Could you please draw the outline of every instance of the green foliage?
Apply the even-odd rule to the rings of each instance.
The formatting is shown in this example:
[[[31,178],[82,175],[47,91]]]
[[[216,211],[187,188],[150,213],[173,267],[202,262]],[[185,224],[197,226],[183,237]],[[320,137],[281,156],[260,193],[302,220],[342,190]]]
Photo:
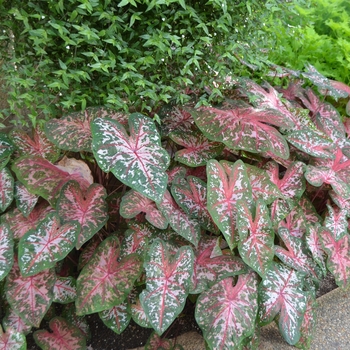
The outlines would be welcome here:
[[[317,68],[316,69],[329,78],[350,84],[350,3],[346,0],[312,0],[310,1],[298,1],[295,7],[295,14],[288,17],[271,16],[267,26],[267,30],[274,39],[274,43],[269,52],[269,60],[277,64],[296,69],[302,69],[307,61]]]
[[[255,49],[257,42],[263,41],[262,22],[268,12],[280,10],[279,0],[262,1],[258,0],[242,1],[220,0],[199,1],[193,0],[127,0],[119,1],[103,0],[35,1],[24,2],[15,0],[0,2],[0,62],[2,66],[2,74],[9,90],[9,112],[18,115],[20,123],[28,125],[29,120],[35,126],[37,120],[51,118],[69,110],[83,110],[88,106],[104,105],[115,109],[127,111],[152,111],[156,107],[173,99],[181,103],[188,101],[190,92],[196,92],[200,97],[205,91],[211,91],[211,99],[218,99],[221,94],[214,82],[218,84],[225,79],[227,73],[242,70],[241,61],[247,60],[259,65],[264,54]]]

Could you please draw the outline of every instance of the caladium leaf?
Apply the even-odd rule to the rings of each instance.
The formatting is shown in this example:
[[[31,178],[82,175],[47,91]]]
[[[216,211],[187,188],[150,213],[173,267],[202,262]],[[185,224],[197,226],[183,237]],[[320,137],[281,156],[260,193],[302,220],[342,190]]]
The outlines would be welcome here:
[[[224,161],[218,162],[215,160],[210,160],[207,164],[207,174],[208,178],[207,189],[207,202],[208,210],[212,218],[223,234],[231,250],[237,245],[238,237],[235,237],[236,225],[237,201],[241,199],[245,200],[248,204],[252,204],[252,192],[246,170],[243,162],[239,160],[234,163]]]
[[[160,201],[165,191],[168,179],[165,171],[169,165],[170,159],[168,153],[161,147],[161,140],[153,121],[147,117],[138,113],[130,114],[129,121],[130,137],[126,132],[123,126],[119,123],[110,119],[104,119],[98,118],[93,121],[91,125],[93,137],[93,151],[96,159],[101,169],[106,172],[111,171],[120,181],[156,202]]]
[[[223,110],[212,107],[201,107],[197,110],[191,112],[198,127],[208,139],[221,142],[231,149],[240,149],[255,153],[271,151],[275,155],[285,159],[289,158],[289,149],[286,141],[274,126],[288,128],[290,125],[290,121],[282,115],[278,116],[274,111],[268,110],[256,109],[240,101],[228,100],[225,105]]]
[[[255,200],[259,199],[263,199],[266,204],[271,204],[275,199],[279,198],[283,198],[283,195],[279,189],[276,184],[271,181],[266,171],[255,166],[247,164],[245,164],[247,171],[252,190],[253,199]]]
[[[246,272],[246,266],[241,259],[230,254],[223,254],[218,244],[219,238],[214,238],[207,236],[202,236],[197,249],[196,249],[195,254],[194,267],[192,279],[192,286],[190,292],[192,294],[199,294],[208,289],[217,282],[227,277],[241,274]]]
[[[181,236],[190,242],[195,246],[197,246],[200,238],[201,229],[198,221],[194,219],[190,218],[186,214],[175,202],[170,193],[166,191],[163,198],[161,202],[157,205],[159,209],[169,222],[172,229]]]
[[[4,212],[12,202],[14,197],[14,180],[9,169],[5,168],[3,168],[0,172],[0,212]]]
[[[300,331],[307,305],[307,292],[302,291],[303,281],[303,274],[295,271],[279,263],[274,262],[271,266],[262,282],[259,286],[259,314],[262,325],[269,323],[279,314],[278,322],[280,331],[286,341],[292,345],[296,344],[299,340],[301,335]]]
[[[10,328],[4,333],[2,328],[0,324],[0,348],[3,350],[26,350],[27,346],[26,339],[24,335],[18,331],[12,328]]]
[[[58,197],[59,192],[64,184],[70,180],[77,180],[83,189],[88,188],[90,184],[83,176],[80,172],[74,172],[70,174],[69,172],[62,170],[48,161],[38,156],[25,156],[17,159],[14,163],[12,168],[20,182],[24,184],[31,193],[41,196],[54,206]]]
[[[46,159],[51,162],[55,162],[59,158],[60,152],[58,148],[52,143],[48,140],[44,132],[38,126],[33,131],[33,139],[30,138],[29,135],[22,130],[18,129],[11,131],[10,136],[12,141],[15,145],[20,155],[33,155],[41,157]]]
[[[96,249],[101,242],[101,241],[98,237],[94,236],[84,248],[79,257],[78,270],[81,270],[90,260],[93,254],[95,253]]]
[[[4,279],[12,268],[14,256],[13,255],[14,244],[13,239],[13,235],[8,225],[4,223],[3,222],[0,226],[0,281]]]
[[[162,122],[161,125],[162,133],[166,135],[175,130],[180,131],[187,133],[191,128],[195,124],[192,115],[187,111],[177,106],[168,105],[161,108],[159,113]]]
[[[174,350],[173,344],[173,340],[168,339],[164,338],[161,338],[156,332],[152,332],[152,333],[147,341],[147,343],[145,345],[145,350],[170,350]]]
[[[74,302],[76,298],[76,279],[71,276],[67,277],[57,277],[57,279],[55,283],[53,293],[54,291],[54,302],[62,304],[66,304]]]
[[[146,213],[145,219],[154,226],[160,229],[166,229],[168,226],[168,221],[162,213],[158,210],[156,205],[153,201],[142,195],[138,192],[134,190],[130,190],[127,194],[124,195],[120,204],[120,215],[126,218],[133,218],[142,212]]]
[[[183,309],[189,290],[191,277],[193,269],[193,251],[189,246],[181,247],[177,252],[175,256],[171,256],[167,248],[161,239],[156,239],[149,250],[149,254],[144,265],[146,272],[146,288],[140,295],[140,301],[149,321],[158,334],[162,334],[170,325]]]
[[[218,233],[218,227],[214,223],[208,211],[207,206],[207,185],[205,182],[194,176],[188,176],[186,179],[180,178],[173,182],[171,189],[174,198],[177,203],[187,215],[197,220],[202,227],[207,230],[211,232]]]
[[[91,152],[92,137],[90,124],[94,119],[99,118],[107,117],[115,119],[124,124],[127,122],[127,118],[125,114],[116,112],[109,109],[97,107],[92,107],[82,111],[73,113],[66,115],[59,119],[52,119],[45,123],[45,132],[47,136],[55,145],[61,149],[77,152],[84,151]]]
[[[176,143],[185,148],[180,150],[175,153],[175,160],[188,166],[193,167],[201,166],[206,164],[209,159],[215,158],[222,153],[224,146],[222,143],[214,142],[210,141],[201,133],[197,131],[189,133],[190,132],[184,133],[178,130],[169,134],[170,138]]]
[[[33,276],[23,277],[20,272],[18,264],[15,262],[12,269],[7,278],[5,286],[6,298],[14,312],[20,316],[26,324],[37,327],[39,327],[41,321],[51,305],[53,298],[53,290],[56,278],[54,271],[51,269],[41,272]]]
[[[9,224],[10,229],[13,233],[13,238],[19,240],[27,232],[30,230],[35,229],[39,222],[45,218],[48,213],[55,211],[49,206],[44,203],[39,205],[35,207],[33,211],[26,218],[17,208],[12,211],[7,213],[2,216],[2,222]]]
[[[253,273],[239,276],[236,285],[233,285],[233,278],[229,277],[217,283],[209,290],[201,294],[198,299],[196,304],[195,317],[198,324],[203,331],[203,335],[208,344],[211,349],[219,350],[224,349],[239,349],[243,340],[253,334],[255,326],[255,320],[257,315],[258,309],[257,299],[258,295],[257,286],[257,276]]]
[[[91,337],[91,334],[89,325],[87,321],[86,320],[85,316],[79,316],[76,314],[76,310],[74,304],[66,304],[63,309],[61,316],[65,318],[69,323],[77,327],[86,338],[88,341]]]
[[[89,188],[84,191],[82,191],[79,185],[76,181],[70,181],[62,187],[60,196],[57,202],[57,212],[64,224],[70,221],[75,221],[79,222],[81,229],[77,236],[76,245],[76,249],[80,249],[82,245],[86,242],[105,225],[108,219],[108,210],[106,200],[107,194],[105,188],[99,184],[92,184]]]
[[[342,239],[336,240],[333,232],[328,230],[329,229],[324,229],[322,232],[321,240],[324,250],[328,257],[326,264],[328,269],[333,275],[338,286],[345,289],[350,285],[350,256],[349,239],[349,235],[345,235]]]
[[[99,312],[99,316],[105,325],[116,333],[121,334],[125,329],[128,325],[131,319],[131,313],[129,304],[126,302],[121,303],[121,304],[114,306],[110,309]]]
[[[21,272],[24,277],[31,276],[47,269],[55,266],[56,262],[61,260],[67,256],[69,252],[73,249],[76,242],[76,237],[80,229],[79,223],[75,221],[71,221],[61,225],[60,220],[56,213],[51,213],[39,224],[37,228],[29,231],[22,237],[19,243],[18,254],[18,260]]]
[[[141,272],[142,262],[141,258],[136,254],[132,254],[118,261],[120,251],[119,242],[117,237],[111,236],[106,239],[100,244],[95,253],[90,260],[84,267],[77,280],[77,293],[76,306],[78,315],[90,314],[108,309],[123,302],[133,286],[134,282],[139,276]]]
[[[28,325],[24,322],[22,318],[15,313],[12,308],[9,307],[7,311],[5,316],[2,321],[5,331],[12,328],[21,333],[25,335],[26,335],[31,331],[32,327]]]
[[[336,241],[337,241],[347,235],[348,231],[347,211],[346,209],[342,209],[334,208],[327,204],[328,212],[328,214],[325,219],[324,223],[324,227],[333,232],[333,235]]]
[[[14,195],[16,201],[16,205],[17,207],[22,213],[25,217],[29,217],[28,216],[34,208],[37,202],[39,197],[37,195],[30,193],[26,187],[24,185],[17,181],[15,184]]]
[[[148,319],[147,320],[147,316],[142,306],[139,298],[138,297],[135,303],[131,305],[131,314],[133,321],[143,328],[152,328],[152,326]]]
[[[86,340],[84,336],[79,329],[71,324],[61,317],[55,317],[49,322],[49,326],[52,331],[51,333],[46,330],[39,330],[34,333],[34,337],[35,341],[42,349],[47,350],[59,350],[63,349],[70,350],[82,350],[86,349]]]
[[[269,212],[266,205],[263,200],[257,200],[254,218],[246,202],[240,200],[237,204],[237,227],[240,239],[238,245],[238,249],[244,262],[251,267],[254,271],[258,272],[260,276],[264,277],[274,257],[274,232],[272,229]]]
[[[0,133],[0,170],[4,167],[5,167],[11,155],[15,148],[8,136],[8,135],[4,133]]]
[[[295,270],[303,272],[307,274],[311,274],[315,279],[318,279],[318,270],[316,265],[312,259],[306,251],[306,247],[303,240],[299,238],[292,236],[287,228],[283,227],[279,227],[278,234],[283,241],[286,247],[286,249],[279,246],[275,246],[275,253],[277,257],[287,265],[295,269]]]

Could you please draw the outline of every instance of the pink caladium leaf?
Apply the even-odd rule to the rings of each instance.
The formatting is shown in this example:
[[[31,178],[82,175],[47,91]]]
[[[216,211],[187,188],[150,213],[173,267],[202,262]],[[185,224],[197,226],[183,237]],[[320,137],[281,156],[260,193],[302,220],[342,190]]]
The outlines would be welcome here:
[[[134,282],[140,275],[142,266],[142,259],[136,254],[132,254],[118,261],[120,250],[119,242],[117,237],[111,236],[106,239],[101,243],[92,257],[82,270],[77,280],[77,292],[76,307],[78,315],[90,314],[108,309],[123,302],[126,297],[132,289]]]
[[[207,185],[205,182],[194,176],[188,176],[186,179],[180,178],[173,182],[171,189],[172,194],[175,200],[185,213],[191,217],[197,220],[202,227],[207,230],[211,232],[218,233],[218,228],[213,221],[208,211],[207,206]]]
[[[162,107],[159,113],[160,114],[162,123],[161,124],[162,133],[166,135],[175,130],[180,131],[186,133],[191,129],[194,124],[193,116],[187,111],[180,107],[169,105]]]
[[[287,228],[281,226],[278,231],[278,236],[282,239],[286,249],[279,246],[275,246],[275,255],[288,266],[292,267],[296,270],[312,275],[316,279],[318,279],[319,271],[316,265],[307,251],[305,246],[304,241],[299,238],[292,236]]]
[[[282,115],[278,116],[274,111],[268,110],[256,109],[240,101],[228,100],[225,105],[223,110],[212,107],[201,107],[197,110],[191,112],[198,127],[208,139],[224,143],[228,147],[232,149],[240,149],[255,153],[271,151],[275,155],[285,159],[289,158],[289,149],[286,140],[277,130],[274,126],[290,128],[290,123],[288,119]]]
[[[9,307],[7,311],[5,316],[2,321],[5,331],[6,331],[11,328],[14,329],[23,334],[26,335],[31,331],[32,327],[24,322],[22,318],[15,313],[12,308]]]
[[[200,226],[198,221],[189,217],[176,203],[167,189],[162,200],[157,206],[162,213],[167,219],[172,229],[178,234],[183,237],[195,246],[197,246],[200,238],[201,230]]]
[[[217,282],[227,277],[241,274],[246,272],[246,266],[240,258],[229,254],[223,254],[218,244],[219,238],[214,238],[207,236],[202,236],[197,249],[195,251],[194,269],[192,279],[192,286],[190,292],[192,294],[199,294],[208,289]]]
[[[14,250],[13,234],[9,227],[5,222],[0,225],[0,281],[4,279],[12,268],[14,256],[13,250]]]
[[[269,176],[266,171],[257,167],[252,165],[246,164],[247,173],[251,185],[253,198],[255,200],[262,199],[267,204],[271,204],[275,199],[279,198],[283,198],[283,194],[279,189],[276,184],[271,181]]]
[[[191,278],[194,258],[192,249],[188,246],[182,247],[178,250],[175,256],[170,254],[165,244],[160,239],[156,239],[150,248],[144,265],[146,272],[146,288],[140,295],[141,304],[146,314],[148,319],[158,334],[162,334],[170,325],[180,313],[183,309],[189,292]]]
[[[245,200],[248,204],[252,204],[252,193],[250,184],[244,164],[240,159],[234,163],[224,161],[218,162],[215,160],[210,160],[207,164],[207,174],[208,178],[207,189],[207,206],[212,218],[223,234],[231,250],[237,245],[238,237],[235,236],[236,230],[237,201],[241,199]]]
[[[81,186],[84,189],[88,188],[90,184],[88,180],[79,172],[70,173],[59,168],[43,158],[36,156],[25,156],[17,159],[14,163],[12,168],[20,182],[22,182],[31,193],[41,196],[54,206],[57,200],[60,191],[63,185],[70,180],[76,180]]]
[[[26,277],[34,275],[49,268],[54,267],[56,263],[66,257],[71,250],[73,249],[76,242],[76,237],[80,229],[79,223],[75,221],[71,221],[61,225],[60,219],[55,212],[47,215],[45,219],[38,224],[37,228],[29,231],[20,239],[18,251],[18,260],[20,269],[23,276]]]
[[[90,260],[93,254],[95,253],[96,249],[101,242],[101,240],[97,237],[95,235],[83,249],[79,257],[78,270],[81,270]]]
[[[121,334],[125,330],[131,320],[131,316],[130,305],[126,302],[121,303],[121,304],[114,306],[110,309],[99,312],[99,316],[105,325],[116,333]]]
[[[2,216],[2,221],[7,223],[9,225],[10,229],[13,233],[13,238],[19,240],[27,232],[30,230],[35,229],[39,222],[45,218],[48,213],[55,211],[51,207],[44,203],[42,203],[34,208],[34,210],[26,217],[16,208],[12,211],[7,213]]]
[[[18,129],[11,131],[10,136],[12,141],[15,145],[20,155],[29,155],[38,156],[46,159],[51,162],[55,162],[59,158],[60,152],[58,148],[52,143],[48,139],[45,134],[43,130],[42,131],[38,125],[33,131],[33,139],[29,137],[27,133],[22,130]]]
[[[68,277],[57,277],[57,279],[55,283],[53,293],[54,291],[54,297],[53,302],[59,303],[62,304],[66,304],[74,302],[76,298],[76,280],[74,277],[70,276]]]
[[[168,226],[168,221],[162,213],[158,210],[156,205],[153,201],[142,195],[138,192],[134,190],[131,190],[123,196],[120,206],[120,215],[126,218],[133,218],[142,212],[146,214],[145,219],[154,226],[160,229],[166,229]]]
[[[15,262],[12,269],[7,278],[5,286],[6,298],[14,312],[21,317],[26,324],[36,327],[39,327],[41,321],[50,307],[53,300],[53,290],[56,278],[56,276],[53,269],[49,269],[29,277],[23,277],[20,272],[17,262]]]
[[[30,193],[26,187],[21,183],[17,181],[16,183],[15,181],[14,196],[16,201],[16,205],[19,210],[20,210],[25,217],[29,217],[28,216],[34,208],[37,202],[39,197],[37,195]]]
[[[269,324],[279,313],[278,321],[280,331],[286,341],[292,345],[296,344],[299,340],[301,335],[300,331],[307,305],[307,292],[302,291],[303,281],[303,274],[287,267],[279,263],[274,262],[259,287],[259,315],[261,324]]]
[[[26,339],[24,335],[18,331],[12,328],[10,328],[4,333],[2,328],[0,324],[0,348],[3,350],[26,350],[27,346]]]
[[[261,276],[264,277],[272,262],[274,255],[274,232],[272,228],[269,212],[266,205],[263,200],[258,200],[256,203],[256,207],[253,214],[245,201],[239,201],[237,204],[237,231],[238,229],[240,239],[238,245],[238,249],[244,262]]]
[[[74,304],[66,304],[63,309],[61,316],[66,319],[69,323],[77,327],[86,338],[88,341],[91,337],[91,334],[89,325],[87,321],[86,320],[85,316],[79,316],[76,314],[76,310]]]
[[[156,332],[152,332],[152,333],[147,341],[145,345],[145,350],[174,350],[174,349],[173,345],[174,341],[169,339],[163,338],[160,337]]]
[[[209,159],[215,158],[222,153],[224,146],[222,143],[210,141],[201,133],[197,131],[184,133],[177,130],[169,134],[170,138],[176,143],[185,148],[180,150],[175,153],[175,160],[179,162],[188,166],[193,167],[201,166],[206,164]]]
[[[220,350],[225,349],[236,349],[240,348],[242,341],[253,334],[255,326],[255,322],[258,310],[257,299],[258,301],[257,276],[252,272],[248,274],[238,276],[238,282],[234,285],[232,276],[217,283],[209,290],[201,294],[197,300],[195,314],[196,321],[203,332],[203,336],[208,344],[210,349]]]
[[[59,350],[63,349],[68,350],[82,350],[86,349],[86,340],[84,336],[79,329],[71,324],[61,317],[55,317],[49,322],[49,326],[52,332],[45,330],[39,330],[34,333],[34,337],[35,341],[42,349]]]
[[[82,111],[73,113],[66,115],[59,119],[52,119],[45,123],[45,132],[50,141],[60,148],[60,149],[78,152],[84,151],[91,152],[92,136],[90,123],[97,118],[109,117],[117,120],[123,124],[127,123],[127,118],[125,114],[119,112],[119,113],[109,109],[97,107],[92,107]]]
[[[336,84],[335,85],[333,80],[330,80],[318,72],[315,67],[310,64],[306,64],[306,72],[302,72],[302,76],[307,79],[315,85],[316,85],[321,93],[334,97],[336,99],[340,98],[344,98],[348,96],[348,92],[345,91],[341,88],[338,87],[340,86]]]
[[[12,202],[14,198],[14,180],[11,173],[9,169],[5,168],[3,168],[0,172],[0,212],[4,212]]]
[[[111,171],[120,181],[148,198],[157,202],[161,200],[166,189],[168,178],[165,171],[168,168],[170,160],[168,153],[161,147],[161,140],[155,125],[151,119],[139,113],[132,113],[129,118],[130,137],[126,132],[124,127],[119,123],[111,119],[105,119],[97,118],[91,123],[93,138],[93,150],[95,158],[101,169],[106,172]]]
[[[321,238],[323,235],[323,231],[327,230],[319,224],[314,224],[316,225],[311,225],[308,227],[308,231],[305,238],[305,242],[307,247],[311,253],[314,261],[317,263],[321,270],[324,276],[326,275],[327,271],[325,263],[325,259],[324,257],[325,253],[321,242]]]
[[[13,144],[6,133],[0,133],[0,170],[4,167],[5,167],[9,160],[11,155],[13,152],[15,148]]]
[[[336,241],[337,241],[342,238],[346,235],[348,234],[348,230],[347,211],[346,209],[333,208],[333,207],[327,204],[328,212],[328,213],[325,218],[324,223],[324,227],[331,231],[332,231],[334,237]]]
[[[102,185],[93,183],[87,190],[81,190],[80,185],[75,181],[70,181],[62,187],[60,195],[56,205],[58,214],[64,223],[71,221],[75,221],[79,222],[81,229],[77,236],[76,245],[76,249],[80,249],[82,245],[86,242],[105,225],[108,219],[108,209],[106,201],[107,194],[105,189]]]
[[[139,298],[137,298],[135,302],[131,306],[131,314],[133,321],[143,328],[152,328],[152,326],[148,319],[146,314],[142,306]]]
[[[333,275],[338,286],[345,289],[350,285],[350,254],[349,239],[349,235],[345,235],[342,239],[336,240],[333,232],[328,230],[329,229],[324,229],[321,236],[321,240],[323,248],[328,257],[326,263],[328,269]]]

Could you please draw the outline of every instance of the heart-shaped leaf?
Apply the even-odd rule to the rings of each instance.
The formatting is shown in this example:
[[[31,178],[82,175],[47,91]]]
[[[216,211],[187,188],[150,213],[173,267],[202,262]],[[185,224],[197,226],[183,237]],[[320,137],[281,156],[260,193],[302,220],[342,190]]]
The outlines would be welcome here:
[[[232,277],[227,278],[217,283],[209,290],[201,294],[197,301],[195,315],[196,320],[203,332],[204,337],[211,349],[219,350],[224,349],[239,349],[243,340],[253,334],[255,326],[255,321],[258,310],[257,298],[258,294],[257,289],[257,276],[253,273],[244,275],[240,275],[235,286]]]
[[[60,169],[60,167],[54,165],[45,159],[38,156],[24,156],[15,161],[12,168],[20,182],[24,184],[31,193],[41,196],[54,206],[58,197],[60,191],[63,185],[70,180],[76,180],[84,190],[90,186],[89,181],[85,179],[83,173],[73,170],[71,174],[67,171]]]
[[[172,140],[179,145],[185,148],[180,150],[175,153],[175,160],[181,163],[191,167],[195,167],[199,166],[206,165],[207,161],[218,156],[222,151],[225,146],[221,143],[209,141],[202,133],[198,132],[191,132],[184,133],[180,131],[176,130],[169,135]]]
[[[202,227],[207,230],[216,233],[218,232],[218,228],[214,223],[208,211],[207,206],[207,185],[205,182],[194,176],[188,176],[186,179],[180,178],[173,182],[171,189],[174,198],[177,203],[183,210],[187,215],[197,220]]]
[[[51,305],[53,298],[53,290],[56,278],[54,271],[52,269],[41,272],[33,276],[23,277],[20,272],[18,264],[15,262],[12,269],[7,278],[5,286],[6,298],[15,313],[19,315],[23,319],[25,323],[32,326],[39,327],[41,321]]]
[[[14,180],[9,169],[5,168],[3,168],[0,172],[0,212],[4,212],[7,208],[12,202],[14,197]]]
[[[42,349],[59,350],[63,349],[68,350],[86,350],[86,340],[84,336],[79,329],[71,324],[61,317],[56,317],[50,320],[49,326],[52,331],[53,332],[49,332],[45,330],[39,330],[34,333],[34,337],[35,341]]]
[[[71,276],[67,277],[57,277],[57,279],[55,283],[53,293],[54,291],[54,298],[53,302],[59,303],[62,304],[66,304],[74,302],[76,298],[76,279]]]
[[[75,181],[70,181],[62,187],[60,196],[57,202],[57,212],[65,224],[70,221],[78,221],[81,227],[81,230],[77,237],[76,245],[76,249],[80,249],[82,245],[86,242],[105,225],[108,219],[108,210],[106,200],[107,194],[105,188],[99,184],[92,184],[87,190],[81,190],[80,185]]]
[[[106,326],[118,334],[122,333],[128,325],[131,319],[131,313],[129,304],[126,302],[124,302],[115,306],[110,309],[102,311],[99,314],[100,318]]]
[[[130,136],[129,136],[122,125],[114,120],[97,118],[93,121],[91,125],[93,137],[93,151],[96,159],[101,169],[106,172],[111,171],[123,183],[139,192],[143,195],[157,202],[161,200],[165,191],[168,179],[165,171],[169,165],[170,159],[168,153],[161,147],[161,140],[153,121],[147,117],[138,113],[130,114],[129,122]]]
[[[39,197],[37,195],[30,193],[26,187],[24,185],[17,181],[15,184],[15,189],[14,196],[16,201],[16,205],[17,207],[22,213],[25,217],[29,217],[28,216],[34,208],[37,202]]]
[[[94,119],[99,118],[107,117],[118,120],[124,124],[127,120],[125,114],[116,112],[109,109],[98,107],[92,107],[82,111],[73,113],[66,115],[59,119],[52,119],[45,123],[45,132],[50,141],[61,149],[77,152],[84,151],[91,152],[92,137],[90,124]]]
[[[146,272],[146,288],[140,295],[140,301],[149,321],[158,334],[162,334],[170,325],[183,309],[189,290],[193,266],[193,251],[189,246],[181,247],[177,252],[175,256],[171,256],[167,248],[161,239],[156,239],[149,250],[149,254],[144,265]]]
[[[279,313],[279,329],[285,340],[292,345],[296,344],[299,340],[301,335],[300,331],[306,309],[307,298],[306,293],[302,290],[303,282],[303,274],[295,271],[279,263],[273,262],[265,277],[259,287],[259,314],[261,323],[265,324],[270,323]]]
[[[136,254],[132,254],[118,261],[120,251],[119,242],[117,237],[111,236],[106,239],[100,244],[95,253],[90,260],[84,267],[77,280],[77,293],[76,306],[78,315],[82,315],[89,314],[109,309],[123,302],[133,286],[134,282],[139,276],[141,272],[142,262],[141,258]]]
[[[238,249],[244,262],[251,267],[254,271],[258,272],[260,276],[264,277],[274,257],[274,232],[272,229],[269,212],[266,205],[261,199],[256,202],[256,206],[254,218],[246,202],[240,200],[237,204],[237,227],[240,239],[238,245]]]
[[[5,316],[2,321],[5,331],[12,328],[25,335],[26,335],[31,331],[32,327],[24,323],[23,319],[15,313],[11,307],[9,307],[7,311]]]
[[[76,242],[76,238],[80,228],[79,222],[74,221],[68,222],[65,224],[61,225],[60,220],[55,213],[51,213],[42,221],[40,223],[37,228],[29,231],[22,237],[19,243],[18,254],[18,259],[21,272],[24,277],[28,277],[55,266],[57,261],[61,260],[67,256],[69,252],[73,249]]]
[[[237,245],[238,237],[235,237],[237,208],[237,201],[241,199],[245,200],[248,204],[252,203],[252,194],[250,184],[244,164],[241,160],[232,163],[225,161],[218,162],[215,160],[210,160],[207,164],[207,174],[208,178],[207,189],[207,206],[212,218],[223,234],[231,250]]]
[[[274,126],[281,127],[290,127],[290,121],[280,113],[277,113],[273,110],[268,110],[256,109],[240,100],[226,100],[222,109],[211,107],[201,107],[197,110],[192,110],[191,112],[198,127],[208,139],[221,142],[231,149],[239,149],[248,151],[254,153],[270,151],[277,156],[287,160],[289,156],[289,149],[286,141]]]
[[[27,349],[27,345],[25,336],[21,333],[12,328],[10,328],[4,333],[2,328],[0,324],[0,348],[3,350],[25,350]]]
[[[135,303],[131,305],[131,313],[133,321],[143,328],[152,328],[152,326],[148,319],[147,320],[147,316],[142,306],[139,298],[138,297]]]
[[[348,232],[347,210],[345,209],[332,208],[331,206],[327,204],[328,211],[328,215],[326,217],[324,221],[324,227],[333,232],[333,235],[336,241],[344,237]]]
[[[0,281],[4,279],[7,275],[11,269],[13,264],[13,250],[14,248],[13,235],[8,225],[4,223],[0,225]]]
[[[41,157],[46,159],[51,162],[55,162],[58,158],[60,154],[59,149],[52,143],[48,140],[44,132],[38,127],[33,131],[33,139],[30,138],[27,133],[22,130],[18,129],[14,130],[9,134],[18,151],[22,155],[33,155]]]
[[[164,216],[157,208],[156,204],[152,201],[134,190],[130,190],[128,193],[123,196],[120,206],[120,215],[126,218],[133,218],[142,212],[146,213],[145,219],[154,226],[160,229],[166,229],[168,226],[168,220]]]
[[[175,202],[170,193],[166,191],[163,198],[161,202],[157,205],[159,209],[169,222],[172,229],[181,236],[183,237],[197,247],[200,237],[201,229],[198,221],[189,217]]]

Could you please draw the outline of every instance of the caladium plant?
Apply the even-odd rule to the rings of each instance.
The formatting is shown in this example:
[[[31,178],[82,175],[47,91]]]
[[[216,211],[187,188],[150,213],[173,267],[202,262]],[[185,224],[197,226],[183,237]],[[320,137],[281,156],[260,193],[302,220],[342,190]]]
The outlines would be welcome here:
[[[4,349],[24,349],[26,335],[32,327],[40,327],[43,319],[50,316],[51,332],[41,329],[34,333],[35,342],[43,349],[84,349],[89,340],[85,315],[94,313],[118,335],[125,330],[132,319],[141,326],[154,330],[146,345],[146,349],[181,349],[174,341],[165,338],[167,331],[190,303],[195,303],[195,318],[203,333],[208,349],[242,349],[256,346],[260,326],[276,321],[287,343],[306,349],[310,346],[315,322],[315,293],[319,280],[328,272],[332,273],[338,285],[344,289],[350,285],[350,251],[349,238],[350,194],[349,121],[339,112],[332,99],[348,96],[350,88],[321,76],[312,66],[305,72],[294,72],[287,88],[240,78],[231,79],[232,85],[220,105],[198,107],[169,104],[157,111],[161,125],[157,125],[150,117],[137,113],[127,115],[101,107],[75,112],[47,122],[43,128],[36,128],[30,135],[22,130],[14,130],[8,135],[0,134],[0,276],[4,309],[0,343]],[[64,306],[62,313],[51,314],[52,306],[58,303]]]

